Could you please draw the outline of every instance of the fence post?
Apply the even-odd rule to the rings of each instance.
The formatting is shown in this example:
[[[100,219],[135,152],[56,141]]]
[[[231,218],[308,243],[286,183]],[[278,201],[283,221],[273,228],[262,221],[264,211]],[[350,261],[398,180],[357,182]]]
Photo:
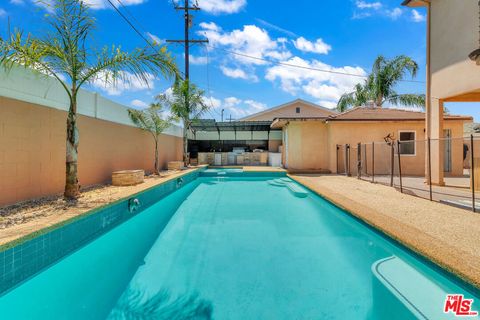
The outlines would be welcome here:
[[[357,179],[361,179],[361,170],[362,166],[361,159],[361,143],[358,143],[357,146]]]
[[[348,175],[348,160],[349,162],[348,157],[348,144],[345,144],[344,157],[344,171],[346,172],[344,172],[347,177]]]
[[[368,177],[368,166],[367,151],[367,143],[365,143],[364,158],[365,175],[366,174]]]
[[[403,192],[402,176],[401,165],[401,161],[400,146],[401,144],[399,140],[397,140],[397,146],[398,162],[399,174],[400,186],[400,190],[402,194]]]
[[[391,145],[391,173],[390,186],[393,187],[394,175],[394,143],[392,140]]]
[[[336,148],[336,174],[339,174],[339,146],[337,143]]]
[[[375,181],[375,157],[374,159],[375,151],[374,142],[372,142],[372,183],[376,182]]]
[[[470,164],[471,170],[471,181],[472,199],[472,208],[473,212],[476,212],[475,197],[475,177],[474,150],[474,141],[473,134],[471,134],[470,139],[471,148],[470,146],[471,152],[471,166]]]
[[[429,191],[430,201],[433,201],[432,189],[431,170],[431,139],[429,136],[428,141],[428,177]]]
[[[350,146],[348,143],[346,146],[346,157],[347,161],[346,170],[346,174],[347,176],[351,176],[350,165],[351,157]]]

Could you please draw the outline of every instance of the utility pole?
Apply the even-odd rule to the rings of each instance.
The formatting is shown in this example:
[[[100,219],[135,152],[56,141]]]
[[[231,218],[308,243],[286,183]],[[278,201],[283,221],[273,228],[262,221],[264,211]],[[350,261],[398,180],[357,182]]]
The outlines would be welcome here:
[[[184,6],[175,5],[175,10],[184,10],[184,40],[166,40],[167,43],[183,43],[185,50],[185,80],[189,81],[189,54],[190,44],[199,43],[208,43],[208,39],[204,39],[196,40],[195,39],[189,40],[189,30],[193,25],[193,16],[188,12],[193,11],[199,11],[200,9],[197,2],[195,5],[190,6],[189,0],[184,0]]]
[[[189,81],[189,51],[191,43],[208,43],[208,39],[196,40],[189,40],[189,30],[193,25],[193,17],[188,11],[197,11],[201,9],[198,7],[198,3],[199,2],[195,1],[195,5],[190,6],[189,0],[184,0],[184,6],[179,6],[174,2],[175,6],[175,10],[184,10],[184,40],[166,40],[167,43],[183,43],[185,52],[185,79],[188,85],[187,90],[185,97],[185,106],[190,110],[189,91],[190,84]],[[186,167],[189,161],[188,150],[188,140],[187,133],[190,128],[190,124],[184,123],[184,163]]]
[[[223,122],[224,118],[224,113],[225,109],[222,109],[221,112],[221,122]]]

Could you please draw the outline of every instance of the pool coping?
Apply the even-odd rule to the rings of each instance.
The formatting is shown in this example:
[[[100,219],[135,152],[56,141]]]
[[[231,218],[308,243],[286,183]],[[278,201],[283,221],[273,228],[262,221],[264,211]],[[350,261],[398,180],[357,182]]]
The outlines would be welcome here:
[[[50,226],[37,230],[13,240],[0,245],[0,253],[40,236],[65,226],[79,220],[118,204],[130,198],[138,196],[154,189],[173,180],[204,169],[208,166],[199,166],[194,168],[190,168],[186,170],[178,172],[169,176],[155,184],[147,188],[116,200],[81,213],[73,217],[68,218],[62,221],[55,223]]]
[[[294,176],[296,175],[288,173],[287,176],[313,193],[337,207],[347,214],[349,216],[378,234],[386,238],[395,245],[405,250],[409,253],[429,266],[447,276],[451,277],[456,284],[473,293],[477,296],[480,296],[480,283],[475,282],[475,279],[461,272],[457,272],[456,268],[444,263],[436,258],[422,252],[402,239],[401,237],[386,230],[379,225],[363,217],[337,198],[326,195],[314,187],[304,183]],[[370,208],[370,210],[375,211],[375,209]],[[349,201],[354,202],[354,200]]]

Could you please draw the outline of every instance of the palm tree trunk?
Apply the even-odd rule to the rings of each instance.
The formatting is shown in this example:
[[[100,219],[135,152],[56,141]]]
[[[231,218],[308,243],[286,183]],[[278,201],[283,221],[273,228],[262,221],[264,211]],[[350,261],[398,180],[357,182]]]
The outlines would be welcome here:
[[[383,102],[383,95],[379,95],[377,98],[377,100],[375,102],[375,107],[382,108]]]
[[[70,104],[70,106],[67,121],[66,154],[66,181],[65,186],[64,197],[68,199],[76,199],[80,195],[78,179],[78,170],[77,166],[78,162],[78,149],[79,139],[78,130],[76,124],[77,118],[76,109],[76,99],[72,98]]]
[[[154,163],[155,173],[158,175],[160,175],[159,168],[158,151],[158,139],[159,138],[155,139],[155,165]]]
[[[183,143],[183,158],[184,166],[187,167],[188,165],[188,142],[187,129],[184,125]]]

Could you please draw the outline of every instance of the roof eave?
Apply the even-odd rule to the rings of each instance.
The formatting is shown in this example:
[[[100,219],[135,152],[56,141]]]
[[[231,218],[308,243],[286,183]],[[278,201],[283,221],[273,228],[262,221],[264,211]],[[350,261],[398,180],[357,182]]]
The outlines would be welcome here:
[[[418,7],[425,6],[431,1],[427,0],[404,0],[401,5],[403,6],[414,7]]]

